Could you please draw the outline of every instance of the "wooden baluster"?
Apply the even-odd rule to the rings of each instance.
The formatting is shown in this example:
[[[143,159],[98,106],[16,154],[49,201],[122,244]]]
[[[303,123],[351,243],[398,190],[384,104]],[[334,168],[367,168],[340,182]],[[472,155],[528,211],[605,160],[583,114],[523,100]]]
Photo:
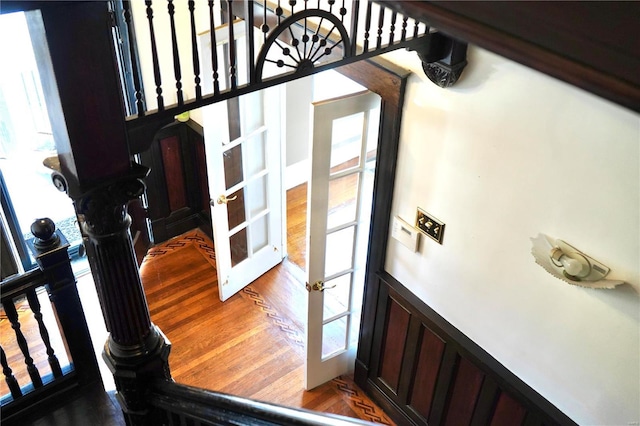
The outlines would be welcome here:
[[[363,52],[367,52],[369,48],[370,27],[371,27],[372,4],[372,0],[368,0],[367,7],[367,9],[365,21],[365,36]]]
[[[188,5],[190,13],[191,25],[191,33],[192,55],[194,74],[195,75],[194,80],[195,84],[196,100],[200,100],[202,97],[200,82],[201,82],[200,76],[199,59],[197,44],[197,38],[195,20],[195,4],[194,0],[189,0]]]
[[[247,62],[249,68],[248,73],[248,79],[249,83],[256,83],[255,48],[255,38],[253,30],[249,30],[246,38]],[[248,2],[244,2],[244,11],[245,21],[248,28],[253,28],[254,22],[254,9],[253,0]]]
[[[283,13],[283,10],[280,3],[281,3],[281,0],[278,0],[276,10],[276,14],[278,21],[278,26],[281,22]]]
[[[138,68],[138,63],[136,59],[135,41],[135,33],[131,16],[130,5],[130,1],[123,1],[123,13],[129,38],[129,52],[131,60],[132,74],[136,100],[136,107],[138,116],[145,116],[145,109],[143,99],[143,95],[140,74]]]
[[[390,33],[389,40],[389,45],[393,45],[393,44],[395,40],[395,26],[397,18],[397,12],[393,11],[391,19]]]
[[[304,32],[302,38],[303,44],[304,42],[303,54],[303,58],[307,58],[308,47],[308,43],[310,39],[308,35],[308,21],[306,17],[304,20]],[[305,9],[307,8],[307,4],[306,0],[304,0],[304,5]]]
[[[218,61],[217,42],[216,37],[214,17],[213,9],[214,9],[214,0],[209,0],[208,4],[209,6],[209,24],[210,30],[211,52],[211,56],[213,72],[213,89],[214,95],[219,95],[219,84]]]
[[[27,292],[27,299],[30,307],[38,324],[41,337],[46,349],[46,352],[48,356],[48,360],[52,373],[55,378],[62,377],[62,371],[54,350],[51,345],[48,331],[44,323],[41,311],[41,306],[34,288]]]
[[[414,24],[414,31],[413,38],[417,38],[419,34],[419,22],[416,20]]]
[[[175,7],[172,0],[168,0],[168,12],[170,17],[170,21],[172,44],[173,59],[174,69],[174,74],[176,82],[176,91],[177,101],[178,105],[183,105],[184,101],[183,96],[181,78],[181,68],[180,64],[179,51],[177,41],[177,36],[175,24]]]
[[[405,41],[406,40],[407,30],[408,21],[408,17],[404,16],[406,17],[403,17],[402,28],[401,37],[401,41]]]
[[[351,29],[351,35],[352,39],[351,48],[351,56],[355,56],[357,53],[357,42],[359,18],[359,14],[360,0],[353,0],[352,3]]]
[[[6,356],[5,352],[0,345],[0,363],[2,367],[6,382],[10,390],[11,395],[15,399],[22,396],[22,392],[18,383],[16,379],[12,373],[12,369],[9,367]]]
[[[269,27],[267,19],[268,15],[267,14],[268,9],[267,8],[267,0],[263,0],[263,24],[261,30],[262,28],[263,36],[263,41],[266,42],[267,36],[268,33],[270,28]]]
[[[229,75],[231,90],[235,90],[237,88],[236,65],[236,46],[234,34],[234,19],[233,8],[232,6],[233,0],[227,0],[228,8],[228,22],[229,44]]]
[[[145,0],[146,7],[146,12],[149,25],[150,38],[152,53],[152,58],[154,74],[154,79],[156,87],[157,101],[157,109],[160,111],[164,110],[164,103],[162,93],[163,92],[162,87],[161,78],[158,55],[153,20],[152,0]]]
[[[15,333],[17,342],[23,354],[28,372],[34,387],[37,388],[44,386],[38,370],[34,364],[33,359],[30,355],[29,351],[28,344],[21,330],[17,311],[12,299],[4,299],[2,301],[5,311]]]
[[[384,24],[385,12],[385,8],[379,5],[380,9],[378,22],[377,39],[376,48],[380,50],[382,43],[382,37]]]

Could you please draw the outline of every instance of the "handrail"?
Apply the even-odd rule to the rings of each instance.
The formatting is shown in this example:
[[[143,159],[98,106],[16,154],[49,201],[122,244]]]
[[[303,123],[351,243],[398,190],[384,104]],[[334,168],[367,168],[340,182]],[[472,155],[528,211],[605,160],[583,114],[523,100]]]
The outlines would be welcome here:
[[[178,416],[181,420],[176,424],[183,424],[188,420],[196,420],[202,425],[237,424],[321,426],[329,424],[338,426],[357,425],[372,425],[373,423],[357,419],[336,415],[286,407],[202,389],[176,383],[168,380],[159,379],[150,383],[149,390],[145,400],[156,410],[152,416],[151,424],[165,424],[167,420],[166,416]]]
[[[35,268],[22,274],[12,276],[0,282],[0,292],[3,300],[17,297],[24,294],[30,289],[44,286],[47,282],[44,272],[40,268]]]

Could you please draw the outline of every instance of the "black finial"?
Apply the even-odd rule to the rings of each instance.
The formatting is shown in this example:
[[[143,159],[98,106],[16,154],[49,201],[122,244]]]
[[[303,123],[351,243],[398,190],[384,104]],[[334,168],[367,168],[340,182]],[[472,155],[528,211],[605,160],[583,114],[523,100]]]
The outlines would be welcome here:
[[[56,227],[54,222],[49,218],[42,218],[40,219],[36,219],[31,226],[31,231],[35,238],[34,246],[39,249],[47,249],[52,247],[60,242],[59,236],[55,233]]]

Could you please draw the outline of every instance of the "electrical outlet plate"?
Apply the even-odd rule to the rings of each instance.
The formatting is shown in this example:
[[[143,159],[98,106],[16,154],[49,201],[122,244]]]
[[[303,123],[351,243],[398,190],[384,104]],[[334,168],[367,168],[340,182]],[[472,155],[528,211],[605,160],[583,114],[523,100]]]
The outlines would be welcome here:
[[[428,236],[440,244],[442,245],[445,228],[445,224],[430,214],[418,207],[417,209],[416,222],[416,228],[420,230],[424,234]]]

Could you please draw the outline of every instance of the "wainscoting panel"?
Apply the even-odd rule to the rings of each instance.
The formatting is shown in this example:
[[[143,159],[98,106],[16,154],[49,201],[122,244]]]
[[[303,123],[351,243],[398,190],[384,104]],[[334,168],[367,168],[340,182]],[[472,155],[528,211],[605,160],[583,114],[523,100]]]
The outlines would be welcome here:
[[[401,305],[391,298],[387,307],[387,321],[385,329],[381,361],[380,362],[380,377],[384,382],[393,392],[397,394],[400,380],[400,376],[405,346],[409,323],[411,316],[410,312]]]
[[[510,425],[575,425],[575,423],[430,308],[387,273],[381,272],[376,283],[370,287],[377,295],[370,353],[359,352],[356,367],[356,380],[391,416],[398,424],[429,425]],[[370,359],[369,365],[364,359]]]
[[[208,183],[203,132],[201,126],[191,120],[183,123],[178,121],[164,127],[155,136],[154,141],[149,149],[140,153],[140,162],[151,169],[146,179],[148,207],[146,213],[149,220],[154,244],[158,244],[198,227],[204,230],[207,235],[212,236]]]
[[[415,363],[415,370],[409,393],[408,406],[424,419],[428,419],[431,411],[440,366],[443,360],[445,346],[445,342],[428,328],[421,323],[420,339],[419,350],[417,354],[417,359]]]

